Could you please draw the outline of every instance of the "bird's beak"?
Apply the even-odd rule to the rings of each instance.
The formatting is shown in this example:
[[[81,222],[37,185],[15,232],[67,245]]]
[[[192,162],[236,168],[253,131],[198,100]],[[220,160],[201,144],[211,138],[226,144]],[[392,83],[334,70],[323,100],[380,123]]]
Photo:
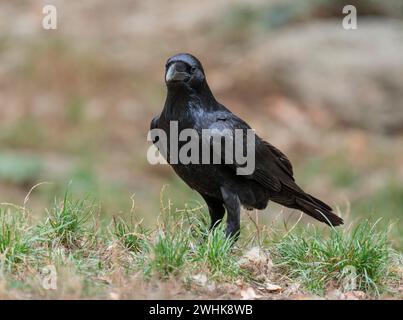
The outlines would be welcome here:
[[[166,73],[166,82],[177,81],[187,81],[189,78],[190,77],[188,73],[187,72],[179,71],[176,70],[176,63],[174,63],[170,65]]]

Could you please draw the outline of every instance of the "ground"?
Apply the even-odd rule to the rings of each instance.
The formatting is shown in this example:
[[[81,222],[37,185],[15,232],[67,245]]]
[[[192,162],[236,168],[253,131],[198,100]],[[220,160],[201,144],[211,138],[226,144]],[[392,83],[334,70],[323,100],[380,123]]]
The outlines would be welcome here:
[[[208,229],[208,220],[205,205],[187,206],[181,209],[175,208],[170,199],[161,194],[161,209],[157,227],[150,229],[144,226],[141,220],[136,220],[134,199],[131,211],[131,222],[115,216],[112,221],[99,218],[99,207],[94,201],[75,199],[68,190],[64,198],[55,204],[42,219],[35,221],[29,208],[29,195],[22,206],[3,204],[0,213],[0,249],[2,253],[1,265],[2,269],[0,296],[5,299],[55,298],[60,299],[186,299],[353,299],[402,298],[403,255],[393,249],[389,240],[390,233],[378,227],[377,222],[361,221],[354,226],[324,230],[316,226],[297,223],[280,228],[259,224],[258,213],[248,213],[242,224],[242,236],[237,243],[226,237],[223,224],[210,233]]]

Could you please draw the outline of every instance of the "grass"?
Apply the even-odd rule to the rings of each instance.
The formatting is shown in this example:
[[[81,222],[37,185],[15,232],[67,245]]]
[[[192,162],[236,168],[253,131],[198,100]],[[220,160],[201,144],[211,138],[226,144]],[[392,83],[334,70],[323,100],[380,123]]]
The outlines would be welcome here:
[[[80,240],[82,240],[84,234],[89,233],[86,229],[86,224],[93,213],[93,205],[88,204],[85,200],[74,200],[68,192],[66,192],[63,200],[60,204],[56,203],[51,211],[48,212],[47,218],[44,223],[40,228],[46,236],[48,240],[57,242],[64,246],[70,247],[79,245]]]
[[[179,275],[186,261],[186,258],[189,252],[189,239],[183,232],[173,233],[160,232],[153,246],[150,268],[155,270],[158,274],[164,278],[167,278],[171,275]]]
[[[128,250],[133,252],[138,253],[146,249],[147,245],[147,240],[149,233],[147,229],[143,227],[141,223],[134,224],[133,222],[129,223],[122,218],[114,217],[113,222],[113,234],[120,243]]]
[[[303,283],[308,290],[317,293],[323,293],[332,282],[338,287],[344,287],[351,290],[359,290],[379,295],[387,286],[388,282],[393,278],[390,267],[395,252],[391,248],[388,242],[388,230],[377,230],[376,224],[365,221],[351,229],[344,229],[331,231],[329,236],[325,237],[315,228],[292,233],[284,238],[275,245],[275,263],[282,267],[289,276]]]
[[[159,287],[164,283],[177,283],[185,291],[197,294],[197,283],[203,275],[208,283],[214,283],[215,288],[225,284],[233,286],[239,291],[246,286],[256,287],[262,277],[271,279],[272,274],[258,274],[245,265],[245,254],[254,246],[248,239],[257,237],[249,233],[261,233],[260,227],[243,222],[245,235],[235,244],[225,236],[225,224],[220,225],[212,232],[208,232],[208,215],[204,206],[186,206],[182,209],[175,209],[170,201],[161,200],[161,212],[158,225],[151,229],[144,228],[142,221],[127,221],[120,217],[102,218],[98,215],[99,208],[87,199],[75,199],[68,191],[61,201],[57,202],[40,221],[34,223],[30,217],[32,213],[25,208],[9,206],[0,211],[0,249],[2,278],[8,289],[19,297],[94,298],[108,298],[111,292],[125,292],[127,286],[137,289],[125,297],[137,297],[144,286],[150,285]],[[301,230],[297,228],[278,239],[266,240],[261,248],[273,260],[277,277],[288,277],[290,283],[297,282],[302,284],[303,290],[322,295],[329,286],[336,286],[344,291],[355,289],[365,291],[369,296],[376,297],[386,292],[392,292],[401,278],[401,254],[391,248],[386,230],[379,229],[377,225],[365,221],[350,229],[343,229],[325,234],[313,226]],[[42,269],[53,265],[58,275],[58,290],[44,290],[40,282]],[[131,285],[132,281],[141,281]]]
[[[204,235],[205,241],[202,241],[197,248],[193,261],[202,262],[212,273],[213,277],[224,277],[235,278],[238,276],[243,276],[242,271],[237,262],[237,257],[234,253],[234,245],[233,240],[225,236],[225,224],[221,224],[211,232],[205,231]]]
[[[26,223],[25,218],[20,211],[14,212],[10,209],[0,209],[0,244],[1,266],[2,270],[6,269],[10,271],[24,261],[26,256],[30,250],[30,230]]]
[[[146,275],[156,274],[165,279],[173,275],[189,277],[206,271],[212,279],[216,279],[220,281],[231,280],[244,276],[237,262],[233,241],[225,236],[225,224],[219,226],[212,232],[208,232],[208,219],[200,204],[196,204],[194,208],[187,206],[172,213],[171,203],[168,201],[168,206],[163,206],[163,200],[161,199],[162,222],[154,232],[154,238],[149,245],[151,256],[149,263],[144,268]]]
[[[392,230],[392,237],[395,247],[403,247],[403,223],[400,218],[403,212],[403,187],[396,181],[391,181],[381,188],[374,191],[368,199],[363,197],[354,202],[351,209],[355,213],[367,213],[367,215],[377,216],[380,212],[384,212],[383,216],[386,218],[391,219],[395,226]],[[381,224],[385,226],[385,223]]]

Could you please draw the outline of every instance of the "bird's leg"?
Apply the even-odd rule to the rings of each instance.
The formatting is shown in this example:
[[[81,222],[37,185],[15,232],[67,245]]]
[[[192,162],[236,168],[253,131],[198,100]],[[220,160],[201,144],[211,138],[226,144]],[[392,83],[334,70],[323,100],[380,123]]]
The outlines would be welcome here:
[[[221,186],[221,191],[225,207],[227,211],[227,228],[226,233],[228,237],[232,237],[235,241],[238,239],[240,232],[240,200],[236,194]]]
[[[202,195],[203,198],[206,202],[208,207],[211,220],[210,230],[212,230],[219,225],[225,213],[225,209],[224,209],[222,201],[212,197],[204,195]]]

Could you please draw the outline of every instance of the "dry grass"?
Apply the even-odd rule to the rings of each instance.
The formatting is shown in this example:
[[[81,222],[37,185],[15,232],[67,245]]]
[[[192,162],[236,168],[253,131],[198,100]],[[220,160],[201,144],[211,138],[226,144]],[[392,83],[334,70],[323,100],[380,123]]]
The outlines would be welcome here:
[[[231,240],[226,238],[223,225],[210,234],[204,206],[187,207],[179,210],[174,208],[171,201],[162,201],[158,227],[149,230],[139,221],[126,221],[119,217],[108,221],[100,219],[98,206],[86,200],[76,200],[67,192],[62,201],[56,203],[41,221],[34,222],[31,217],[32,213],[25,207],[4,204],[0,214],[1,298],[114,299],[166,298],[171,299],[196,298],[258,298],[277,299],[309,297],[314,294],[327,298],[328,288],[337,288],[341,293],[360,292],[362,298],[379,298],[388,295],[398,297],[401,278],[402,255],[392,249],[387,239],[387,233],[366,222],[359,223],[354,230],[332,231],[327,235],[312,226],[302,232],[293,227],[286,233],[262,226],[252,218],[245,222],[241,240],[234,245]],[[345,287],[347,266],[355,268],[354,287]],[[55,279],[56,288],[45,288],[51,279]],[[48,278],[53,269],[57,278]]]

